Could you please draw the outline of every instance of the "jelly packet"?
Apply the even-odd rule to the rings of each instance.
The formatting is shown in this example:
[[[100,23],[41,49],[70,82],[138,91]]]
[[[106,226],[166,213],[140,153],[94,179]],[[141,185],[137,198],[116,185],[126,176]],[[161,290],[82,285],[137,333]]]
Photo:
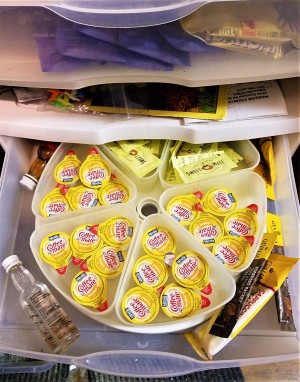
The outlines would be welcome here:
[[[267,303],[282,284],[289,273],[296,264],[299,259],[275,254],[270,254],[268,259],[264,267],[261,272],[257,282],[254,285],[251,290],[250,296],[245,303],[240,313],[236,323],[228,337],[224,338],[216,334],[218,330],[214,330],[215,334],[211,334],[212,328],[219,313],[222,308],[218,309],[208,322],[185,335],[187,339],[194,349],[202,358],[210,360],[232,340],[251,320],[263,307]]]
[[[270,56],[274,58],[280,58],[289,52],[300,48],[299,7],[298,1],[293,0],[259,1],[244,2],[242,8],[238,2],[224,2],[210,3],[187,16],[182,19],[181,23],[185,31],[200,39],[211,46],[244,52]]]

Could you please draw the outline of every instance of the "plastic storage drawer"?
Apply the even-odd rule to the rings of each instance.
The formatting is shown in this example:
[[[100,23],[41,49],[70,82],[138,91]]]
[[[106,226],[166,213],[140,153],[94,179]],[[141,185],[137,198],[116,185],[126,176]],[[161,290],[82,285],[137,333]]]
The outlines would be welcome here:
[[[10,288],[5,272],[1,268],[0,273],[1,282],[0,287],[1,308],[0,333],[0,351],[51,362],[61,362],[80,366],[104,373],[126,376],[151,377],[161,377],[181,375],[207,369],[252,365],[296,359],[299,355],[299,342],[296,333],[281,332],[278,325],[274,299],[270,301],[247,327],[222,351],[210,362],[201,360],[186,340],[183,333],[161,334],[135,334],[112,329],[85,316],[67,302],[57,291],[53,291],[61,304],[74,320],[81,332],[81,338],[63,354],[59,355],[50,354],[40,337],[24,314],[17,300],[17,294],[14,288]],[[35,227],[35,221],[31,209],[32,193],[22,190],[18,183],[21,176],[27,169],[32,159],[31,147],[25,139],[9,138],[6,148],[7,157],[3,171],[0,204],[1,215],[7,217],[0,220],[1,242],[1,257],[14,253],[20,256],[25,266],[40,280],[46,282],[34,259],[29,246],[29,238]],[[296,194],[287,136],[274,137],[274,146],[277,175],[277,207],[281,218],[286,256],[298,256],[299,203]],[[290,278],[294,315],[296,325],[299,331],[299,265],[290,273]]]

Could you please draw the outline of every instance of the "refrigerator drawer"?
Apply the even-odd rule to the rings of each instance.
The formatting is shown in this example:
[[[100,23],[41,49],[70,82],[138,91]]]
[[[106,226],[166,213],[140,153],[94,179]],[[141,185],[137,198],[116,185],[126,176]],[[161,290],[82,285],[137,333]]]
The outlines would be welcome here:
[[[63,307],[76,323],[81,333],[81,338],[62,354],[58,355],[50,354],[46,346],[19,305],[17,291],[12,287],[3,269],[0,269],[0,351],[47,361],[73,364],[104,373],[126,376],[147,377],[167,377],[186,374],[201,370],[251,365],[297,359],[299,355],[299,341],[296,333],[279,331],[274,299],[270,301],[240,335],[239,335],[210,362],[200,359],[186,340],[183,333],[155,334],[137,334],[115,330],[84,315],[67,302],[56,290],[51,289]],[[2,258],[14,253],[20,257],[24,264],[33,274],[35,278],[49,284],[37,265],[30,250],[29,239],[35,227],[35,220],[31,209],[32,193],[21,188],[18,181],[30,164],[32,153],[29,142],[18,138],[9,138],[6,148],[6,158],[2,175],[2,183],[0,197],[0,212],[5,218],[0,220],[1,243],[0,252]],[[277,184],[276,191],[278,212],[281,218],[286,255],[294,257],[299,255],[299,204],[294,182],[287,136],[274,137],[274,147],[277,175]],[[291,287],[294,319],[299,332],[300,305],[298,296],[299,286],[299,263],[289,276]]]

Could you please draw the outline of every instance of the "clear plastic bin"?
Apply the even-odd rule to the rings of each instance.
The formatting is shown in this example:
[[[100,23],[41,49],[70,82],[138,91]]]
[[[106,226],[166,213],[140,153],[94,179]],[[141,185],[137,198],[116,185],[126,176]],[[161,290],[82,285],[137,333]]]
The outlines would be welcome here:
[[[204,361],[194,352],[182,333],[152,334],[131,333],[110,328],[104,324],[95,321],[80,312],[52,287],[53,292],[61,304],[80,329],[81,337],[64,354],[58,355],[50,354],[46,346],[22,310],[17,299],[17,291],[10,287],[6,273],[0,269],[0,296],[1,300],[0,331],[0,351],[50,362],[59,362],[72,364],[105,373],[123,376],[152,377],[168,377],[186,374],[202,370],[252,365],[298,359],[299,355],[299,339],[296,333],[280,332],[273,298],[242,332],[210,362]],[[37,265],[29,246],[29,238],[35,228],[35,219],[31,211],[32,192],[22,190],[18,183],[21,175],[26,171],[31,161],[30,145],[24,140],[14,138],[9,141],[8,161],[5,166],[0,201],[1,212],[6,218],[0,220],[1,242],[1,257],[7,256],[13,253],[17,254],[36,278],[50,284]],[[283,136],[274,138],[275,165],[277,172],[277,180],[276,191],[278,212],[281,218],[286,255],[296,257],[299,253],[299,204],[296,196],[287,137]],[[297,329],[300,330],[299,281],[299,263],[289,275],[291,287],[293,311]]]
[[[120,1],[100,0],[102,1],[89,0],[85,1],[79,0],[67,0],[63,1],[51,0],[42,2],[35,0],[28,1],[24,0],[12,1],[0,0],[0,6],[41,6],[47,8],[65,18],[81,24],[106,27],[136,27],[161,24],[175,20],[185,16],[195,10],[210,0],[187,0],[183,1],[175,0],[150,0],[146,1],[132,0],[126,2]]]

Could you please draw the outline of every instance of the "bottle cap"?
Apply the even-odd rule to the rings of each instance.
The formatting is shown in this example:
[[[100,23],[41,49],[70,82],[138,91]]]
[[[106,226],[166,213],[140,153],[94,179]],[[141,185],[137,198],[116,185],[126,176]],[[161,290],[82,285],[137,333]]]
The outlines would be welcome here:
[[[6,270],[7,274],[11,268],[16,265],[22,265],[22,263],[17,255],[11,255],[3,260],[2,264],[3,268]]]
[[[33,191],[36,186],[37,182],[37,180],[35,178],[28,174],[24,174],[21,180],[20,179],[20,184],[27,189],[31,191]]]

